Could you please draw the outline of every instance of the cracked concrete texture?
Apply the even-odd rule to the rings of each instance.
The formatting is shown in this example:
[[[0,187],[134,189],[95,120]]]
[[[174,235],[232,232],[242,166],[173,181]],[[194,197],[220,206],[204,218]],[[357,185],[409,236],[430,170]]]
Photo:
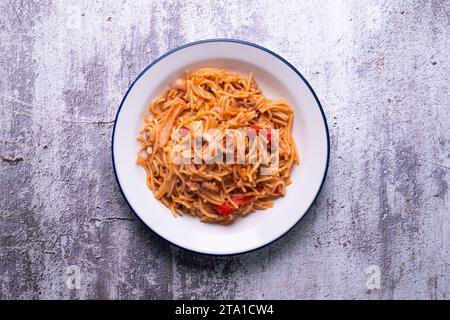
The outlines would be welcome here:
[[[450,1],[231,1],[227,3],[204,1],[32,1],[11,0],[0,2],[0,299],[183,298],[348,298],[352,299],[401,298],[445,299],[450,297],[450,212],[449,208],[450,130],[449,52],[450,48]],[[167,50],[190,41],[215,37],[231,37],[253,41],[276,51],[296,66],[310,82],[323,104],[329,123],[332,149],[329,173],[323,191],[303,220],[281,240],[259,251],[235,257],[210,257],[189,253],[171,246],[147,230],[133,215],[119,192],[112,170],[110,144],[113,119],[122,96],[131,82],[146,65]],[[66,288],[66,267],[78,264],[82,274],[80,291]],[[368,290],[366,268],[375,264],[381,269],[381,289]]]

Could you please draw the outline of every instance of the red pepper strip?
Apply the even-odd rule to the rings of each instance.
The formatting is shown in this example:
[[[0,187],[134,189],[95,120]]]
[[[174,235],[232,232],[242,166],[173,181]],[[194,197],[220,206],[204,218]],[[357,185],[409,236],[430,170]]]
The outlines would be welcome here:
[[[255,130],[257,135],[261,129],[265,129],[267,134],[267,139],[270,143],[271,139],[271,129],[269,128],[261,128],[257,125],[255,124],[251,126],[251,129]]]
[[[232,213],[235,209],[231,204],[231,203],[227,201],[219,205],[213,204],[212,206],[217,212],[218,213],[223,216],[227,216]]]
[[[236,210],[233,206],[230,201],[225,201],[225,202],[219,205],[217,205],[213,204],[212,207],[221,215],[226,216],[230,214]],[[230,197],[234,203],[235,203],[239,206],[243,205],[253,200],[255,196],[230,196]]]

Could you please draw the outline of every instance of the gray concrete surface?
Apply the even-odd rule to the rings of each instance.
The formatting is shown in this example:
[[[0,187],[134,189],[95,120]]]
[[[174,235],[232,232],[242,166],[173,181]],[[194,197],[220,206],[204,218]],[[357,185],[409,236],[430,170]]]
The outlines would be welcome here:
[[[0,299],[183,298],[346,298],[350,299],[405,298],[450,299],[450,221],[449,198],[450,142],[450,1],[230,1],[49,1],[1,0],[0,8]],[[259,251],[237,257],[210,257],[189,253],[171,246],[147,230],[133,215],[119,192],[112,170],[110,144],[114,116],[122,96],[133,79],[147,64],[167,50],[190,41],[215,37],[232,37],[256,42],[277,52],[294,64],[308,79],[322,101],[330,126],[332,153],[329,173],[323,191],[304,219],[281,240]],[[78,265],[81,273],[80,290],[66,287],[67,266]],[[367,273],[370,265],[379,266],[381,287],[366,285],[375,276]]]

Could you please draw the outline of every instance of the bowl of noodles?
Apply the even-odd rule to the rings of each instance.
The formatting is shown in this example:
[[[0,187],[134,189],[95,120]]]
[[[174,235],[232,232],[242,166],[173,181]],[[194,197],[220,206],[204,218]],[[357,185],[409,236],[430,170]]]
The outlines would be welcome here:
[[[177,48],[167,53],[148,66],[131,85],[124,97],[116,116],[113,133],[112,149],[114,169],[119,186],[127,202],[136,215],[153,231],[173,244],[195,252],[218,255],[236,254],[251,251],[269,244],[286,233],[303,217],[319,193],[326,175],[329,157],[329,135],[325,117],[319,101],[313,90],[301,74],[288,62],[273,52],[255,44],[238,40],[216,39],[195,42]]]

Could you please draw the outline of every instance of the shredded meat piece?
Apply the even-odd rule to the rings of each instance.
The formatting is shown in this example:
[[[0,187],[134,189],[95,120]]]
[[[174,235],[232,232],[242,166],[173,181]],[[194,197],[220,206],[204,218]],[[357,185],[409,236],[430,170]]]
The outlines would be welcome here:
[[[259,92],[260,92],[260,90],[259,86],[255,80],[253,78],[253,80],[250,85],[250,91]]]
[[[209,190],[212,191],[219,191],[219,187],[215,184],[214,183],[205,181],[206,182],[202,182],[201,186],[203,186],[201,187]]]
[[[200,184],[197,182],[190,181],[186,181],[186,185],[187,185],[190,191],[195,192],[199,191],[200,189]]]
[[[253,102],[246,99],[244,100],[239,101],[239,105],[240,107],[244,107],[252,110],[256,110],[256,106]]]

